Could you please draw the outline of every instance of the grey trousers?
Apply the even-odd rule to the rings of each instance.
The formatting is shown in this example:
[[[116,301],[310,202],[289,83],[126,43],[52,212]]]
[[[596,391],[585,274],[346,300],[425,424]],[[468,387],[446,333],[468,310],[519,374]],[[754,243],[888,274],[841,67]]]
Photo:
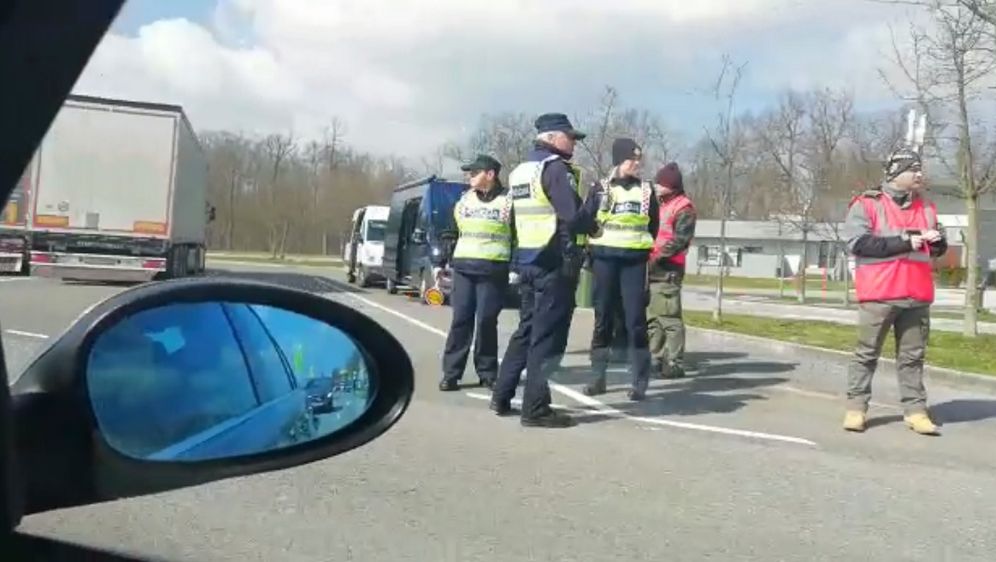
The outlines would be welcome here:
[[[906,414],[926,411],[926,390],[923,383],[923,371],[926,348],[929,336],[929,304],[913,302],[893,303],[883,302],[867,302],[859,304],[859,334],[854,358],[849,366],[847,398],[847,409],[865,411],[871,398],[872,381],[885,340],[891,328],[894,328],[897,357],[897,372],[901,403]]]

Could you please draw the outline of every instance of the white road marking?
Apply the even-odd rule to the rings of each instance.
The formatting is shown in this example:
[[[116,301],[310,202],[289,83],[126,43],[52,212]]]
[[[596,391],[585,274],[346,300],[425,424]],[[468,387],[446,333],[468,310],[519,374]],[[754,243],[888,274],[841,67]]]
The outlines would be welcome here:
[[[808,397],[834,401],[838,402],[842,400],[840,396],[831,393],[801,389],[790,385],[781,384],[770,387],[772,390],[781,391]],[[901,411],[901,407],[894,405],[886,404],[870,400],[869,405],[873,407]]]
[[[4,332],[11,335],[13,335],[33,338],[40,339],[48,339],[49,335],[31,332],[12,329],[8,329]]]
[[[595,399],[573,389],[550,381],[549,385],[551,389],[584,405],[593,408],[598,413],[641,423],[722,434],[763,440],[776,441],[816,447],[816,442],[796,437],[713,426],[701,424],[688,423],[640,416],[633,416],[611,407]],[[393,315],[440,337],[447,338],[446,332],[391,308],[366,298],[347,292],[347,296],[375,309]],[[333,284],[344,286],[341,282],[331,280]]]

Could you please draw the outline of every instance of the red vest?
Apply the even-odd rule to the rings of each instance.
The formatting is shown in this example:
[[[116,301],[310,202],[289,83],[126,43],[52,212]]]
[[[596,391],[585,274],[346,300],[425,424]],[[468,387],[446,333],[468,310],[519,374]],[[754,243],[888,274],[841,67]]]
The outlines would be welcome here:
[[[929,247],[925,242],[920,250],[885,258],[856,257],[855,286],[858,302],[911,299],[931,304],[934,300],[934,288]],[[937,227],[936,205],[917,196],[908,207],[903,209],[888,195],[883,194],[879,196],[861,195],[854,198],[851,204],[861,203],[871,224],[873,235],[882,237],[897,236],[908,230],[926,231]]]
[[[694,209],[692,202],[684,193],[680,193],[665,202],[661,203],[659,211],[659,227],[654,246],[650,255],[650,261],[655,261],[659,258],[665,244],[674,239],[674,225],[677,215],[682,211],[688,208]],[[686,262],[687,249],[667,258],[676,265],[684,266]]]

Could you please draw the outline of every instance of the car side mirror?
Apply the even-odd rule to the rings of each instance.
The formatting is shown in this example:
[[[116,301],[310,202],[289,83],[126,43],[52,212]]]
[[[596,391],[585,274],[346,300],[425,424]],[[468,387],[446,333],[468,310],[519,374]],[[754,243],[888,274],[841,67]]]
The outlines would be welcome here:
[[[401,418],[414,391],[414,373],[408,354],[393,335],[367,316],[333,300],[286,287],[242,280],[201,278],[176,280],[144,285],[116,294],[87,311],[11,385],[16,438],[15,456],[24,482],[26,513],[152,493],[243,475],[287,468],[340,454],[377,438]]]

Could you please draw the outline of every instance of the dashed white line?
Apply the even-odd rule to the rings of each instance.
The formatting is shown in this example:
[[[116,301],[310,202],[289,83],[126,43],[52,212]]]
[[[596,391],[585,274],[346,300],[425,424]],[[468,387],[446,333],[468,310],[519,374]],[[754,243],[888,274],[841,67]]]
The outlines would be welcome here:
[[[551,389],[586,406],[591,407],[596,413],[628,420],[640,423],[721,434],[763,440],[775,441],[817,447],[816,443],[806,439],[790,436],[700,424],[681,422],[641,416],[634,416],[616,409],[569,387],[549,381]],[[404,320],[442,338],[448,337],[446,332],[426,323],[379,303],[352,293],[345,293],[348,297],[376,309]],[[335,285],[346,286],[340,282],[332,280]],[[484,395],[478,395],[470,396],[476,398]]]
[[[11,329],[5,329],[4,332],[11,335],[34,338],[39,339],[48,339],[49,335],[37,333]]]

